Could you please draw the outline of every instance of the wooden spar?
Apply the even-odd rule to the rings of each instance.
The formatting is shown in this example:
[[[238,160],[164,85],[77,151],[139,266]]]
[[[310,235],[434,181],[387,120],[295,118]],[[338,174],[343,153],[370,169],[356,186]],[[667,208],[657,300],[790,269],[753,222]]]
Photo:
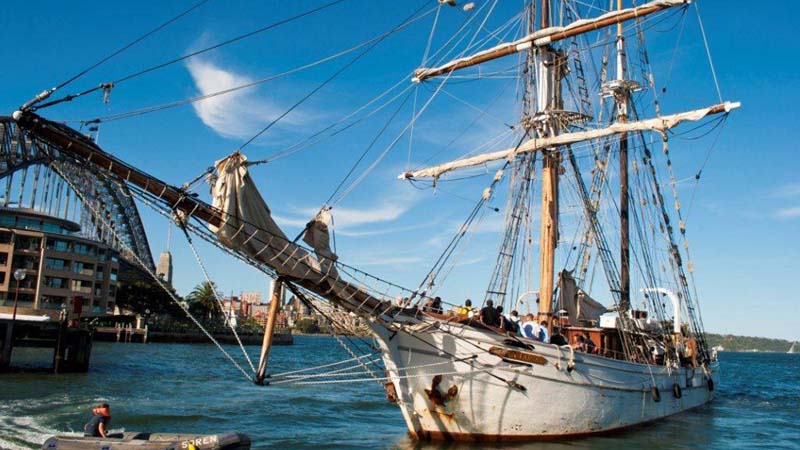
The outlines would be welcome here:
[[[265,330],[255,382],[256,384],[263,385],[265,376],[268,359],[274,333],[274,329],[280,305],[283,298],[283,282],[279,279],[274,282]]]
[[[691,0],[657,0],[640,6],[620,11],[614,11],[591,20],[579,20],[565,27],[550,27],[539,30],[513,42],[502,44],[470,56],[455,60],[435,68],[420,68],[415,72],[414,81],[421,82],[433,77],[476,65],[526,50],[534,46],[539,47],[548,45],[552,43],[641,17],[678,5],[688,4]],[[543,10],[541,19],[545,19]]]
[[[192,215],[205,222],[218,227],[222,225],[222,218],[219,212],[209,205],[184,194],[179,188],[170,185],[112,156],[101,149],[95,144],[73,130],[42,118],[34,113],[17,111],[13,117],[21,127],[53,144],[67,153],[89,162],[119,177],[123,180],[139,187],[181,211]]]
[[[76,131],[66,126],[48,120],[28,111],[18,111],[13,114],[13,118],[21,128],[56,147],[62,153],[74,157],[80,161],[96,166],[119,177],[124,182],[133,184],[153,195],[172,208],[184,214],[198,219],[218,228],[224,226],[223,213],[207,203],[187,195],[178,188],[170,185],[130,165],[108,153]],[[319,285],[309,280],[292,280],[292,282],[363,317],[381,313],[387,306],[385,302],[342,280],[329,280],[323,285]],[[247,253],[240,249],[231,248],[235,252],[251,257]],[[253,240],[268,244],[255,237]],[[278,272],[278,268],[270,266]]]
[[[537,151],[556,146],[561,146],[609,136],[625,132],[648,131],[656,131],[663,132],[687,121],[696,121],[713,114],[726,113],[741,106],[740,102],[727,102],[706,108],[671,115],[667,115],[638,121],[623,123],[615,123],[606,128],[570,133],[565,133],[551,137],[538,137],[527,141],[515,148],[511,148],[444,163],[439,165],[399,174],[398,179],[437,178],[448,172],[463,168],[479,166],[494,161],[506,159],[513,155]]]

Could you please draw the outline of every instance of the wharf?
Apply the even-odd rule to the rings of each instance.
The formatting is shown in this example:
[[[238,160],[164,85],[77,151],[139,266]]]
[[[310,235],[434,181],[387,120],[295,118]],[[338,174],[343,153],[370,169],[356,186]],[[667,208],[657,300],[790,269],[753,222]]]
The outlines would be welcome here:
[[[78,372],[88,372],[92,346],[92,331],[86,328],[69,326],[67,319],[62,317],[58,320],[51,320],[46,316],[40,316],[17,315],[15,321],[7,314],[0,314],[0,371],[6,371],[12,368],[12,357],[14,348],[22,347],[53,348],[52,362],[50,367],[53,373]]]
[[[94,339],[101,341],[112,341],[129,343],[134,342],[147,343],[148,339],[149,331],[147,324],[143,327],[136,327],[130,324],[126,325],[122,324],[117,324],[112,327],[105,326],[107,327],[99,326],[94,329]]]

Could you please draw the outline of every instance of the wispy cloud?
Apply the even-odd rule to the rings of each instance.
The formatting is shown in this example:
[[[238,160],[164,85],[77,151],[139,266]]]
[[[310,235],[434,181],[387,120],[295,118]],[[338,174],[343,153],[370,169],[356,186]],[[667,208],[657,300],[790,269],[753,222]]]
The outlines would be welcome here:
[[[379,227],[378,225],[391,223],[397,221],[415,205],[420,196],[414,192],[406,191],[400,191],[375,196],[374,203],[368,205],[347,207],[335,206],[331,211],[333,218],[333,225],[338,235],[356,238],[406,232],[424,228],[434,225],[436,221],[389,227]],[[320,211],[318,207],[301,207],[294,209],[289,215],[277,214],[272,215],[281,226],[303,226]]]
[[[336,207],[331,211],[334,218],[334,224],[337,230],[341,228],[347,229],[348,227],[394,221],[403,215],[407,210],[411,208],[411,202],[405,203],[389,200],[376,205],[360,208]],[[317,213],[318,209],[312,208],[302,209],[302,213],[312,217]]]
[[[426,228],[433,226],[436,222],[430,221],[422,224],[399,227],[393,227],[370,230],[348,230],[346,229],[337,231],[339,235],[350,237],[366,237],[408,232]]]
[[[349,263],[357,267],[366,266],[386,266],[401,267],[407,265],[418,263],[423,261],[423,256],[369,256],[367,257],[355,257],[350,260]]]
[[[789,198],[800,197],[800,181],[795,183],[789,183],[781,186],[777,188],[770,192],[769,196],[773,198]]]
[[[272,101],[255,94],[251,88],[213,97],[193,103],[194,110],[203,123],[221,136],[238,139],[248,139],[282,113],[282,109]],[[195,57],[187,61],[186,66],[200,94],[205,95],[243,85],[254,81],[250,77],[222,67],[213,62]],[[280,121],[283,126],[294,126],[304,123],[304,115],[297,113],[291,113]]]
[[[796,218],[800,218],[800,206],[795,207],[780,208],[775,215],[779,218],[785,219]]]

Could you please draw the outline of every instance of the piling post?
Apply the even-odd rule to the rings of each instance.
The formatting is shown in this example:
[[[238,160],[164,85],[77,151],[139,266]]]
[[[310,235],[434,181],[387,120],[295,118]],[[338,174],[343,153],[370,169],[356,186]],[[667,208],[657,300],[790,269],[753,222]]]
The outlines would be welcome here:
[[[10,367],[12,350],[13,348],[13,325],[9,322],[4,323],[4,337],[2,343],[2,349],[0,349],[0,371],[6,370]]]
[[[68,317],[67,316],[66,310],[62,310],[60,314],[60,320],[55,347],[53,365],[53,370],[56,375],[61,372],[65,346]]]

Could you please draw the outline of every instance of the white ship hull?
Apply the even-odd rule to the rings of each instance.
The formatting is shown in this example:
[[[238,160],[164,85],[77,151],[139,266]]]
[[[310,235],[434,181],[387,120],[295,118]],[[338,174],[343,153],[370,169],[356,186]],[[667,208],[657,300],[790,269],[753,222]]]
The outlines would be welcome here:
[[[411,334],[401,331],[395,334],[382,328],[376,330],[387,370],[396,390],[398,403],[411,435],[418,439],[478,441],[548,439],[601,433],[641,424],[697,407],[712,400],[713,395],[702,369],[671,368],[637,364],[577,353],[573,355],[574,370],[568,371],[571,354],[569,349],[534,342],[534,350],[525,352],[543,356],[546,364],[511,363],[487,352],[493,346],[504,347],[502,335],[458,325],[442,325],[440,330],[422,331]],[[454,385],[458,392],[442,405],[435,405],[425,390],[432,390],[433,378],[438,374],[443,374],[438,390],[444,394]],[[658,387],[661,401],[655,401],[652,386]],[[517,383],[526,389],[515,388],[497,377]],[[680,399],[673,393],[675,383],[680,387]],[[716,364],[712,368],[712,380],[716,375]]]

